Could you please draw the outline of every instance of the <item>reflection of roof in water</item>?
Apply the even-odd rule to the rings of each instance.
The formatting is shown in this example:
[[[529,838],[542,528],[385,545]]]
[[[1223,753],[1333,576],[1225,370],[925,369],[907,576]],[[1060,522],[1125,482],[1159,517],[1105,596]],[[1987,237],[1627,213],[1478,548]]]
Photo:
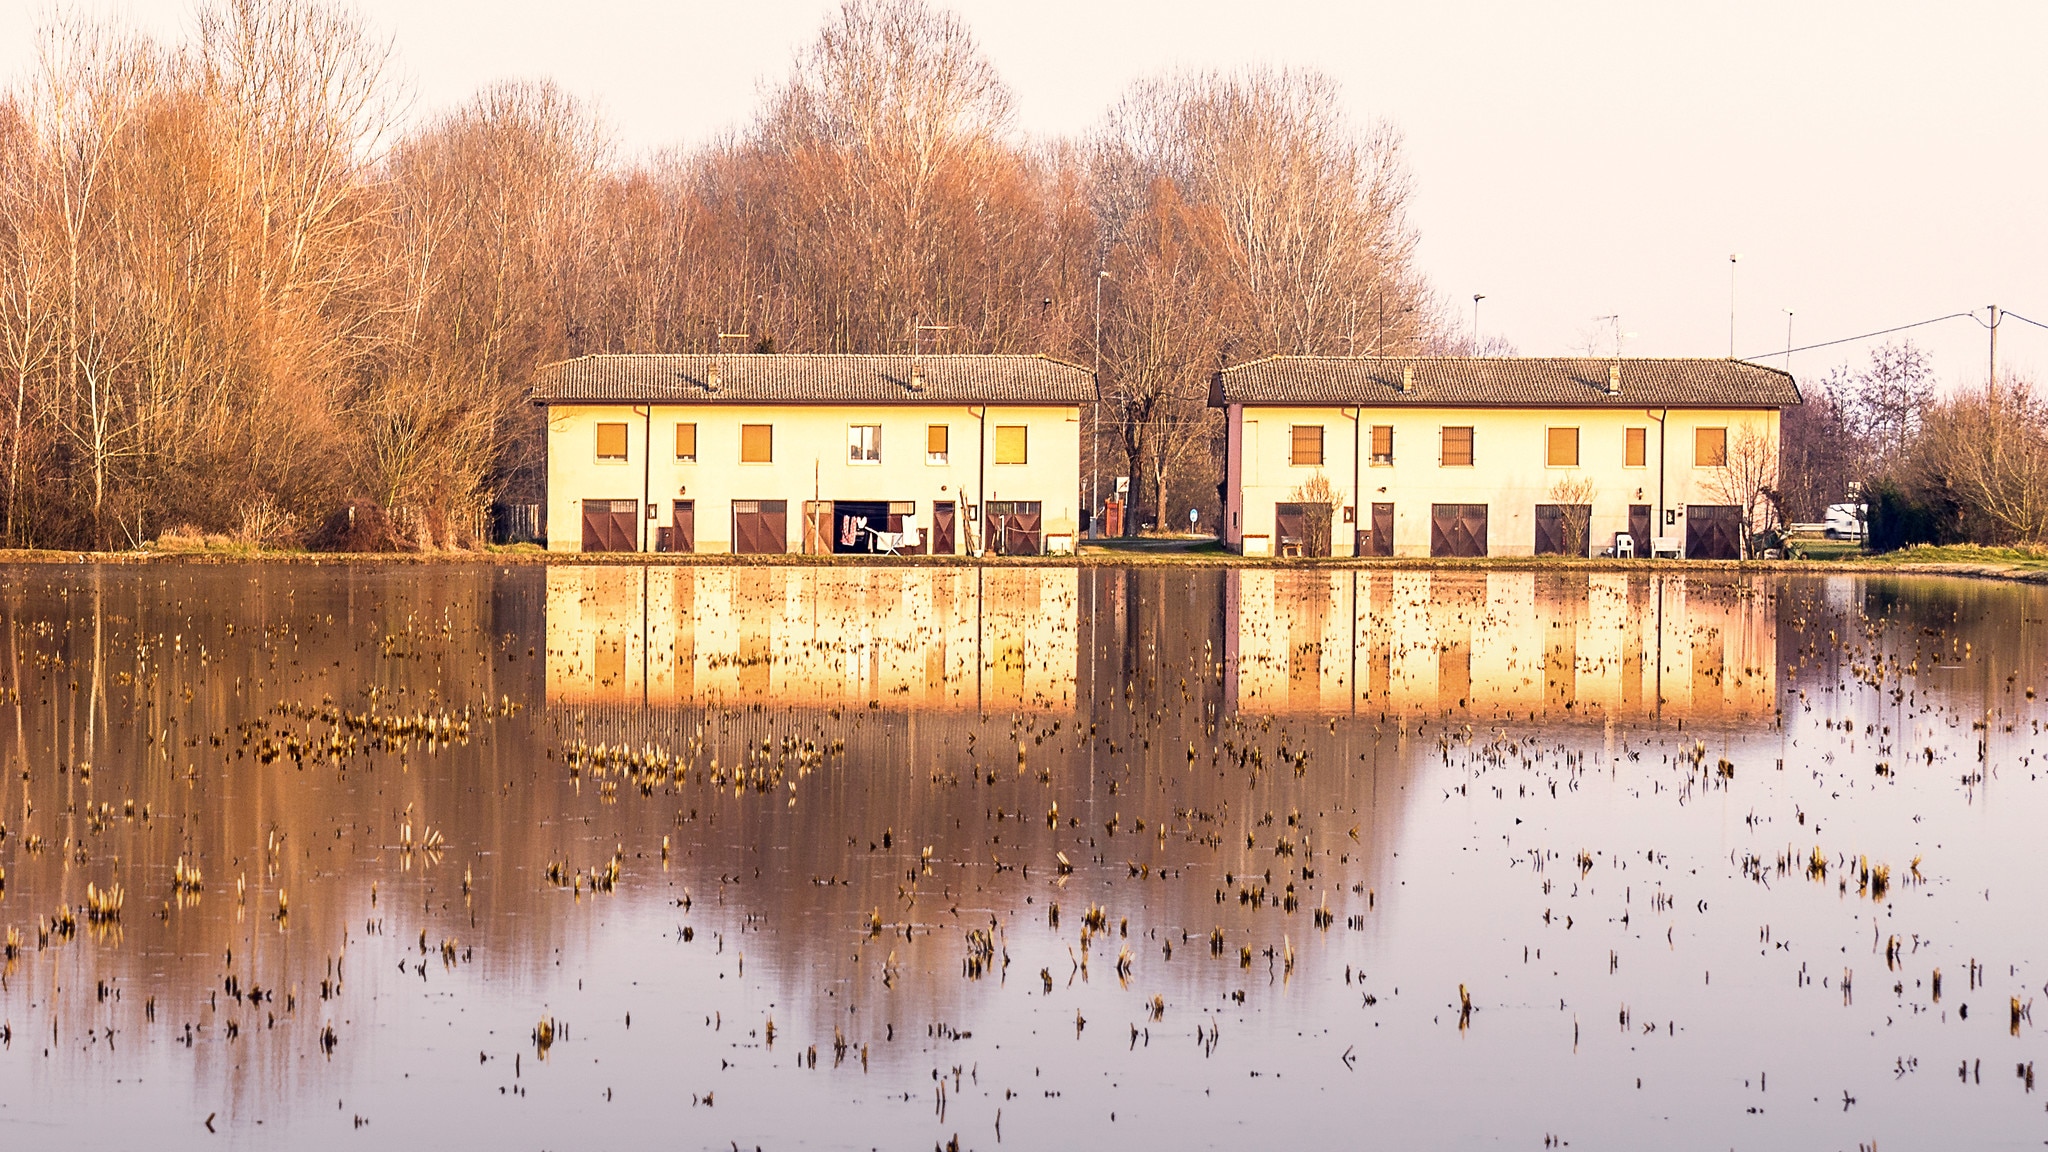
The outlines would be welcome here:
[[[1318,572],[1248,569],[1229,574],[1226,646],[1233,708],[1252,713],[1466,714],[1469,718],[1588,720],[1644,716],[1744,719],[1770,716],[1775,709],[1776,622],[1774,601],[1763,583],[1669,579],[1619,573],[1546,573]]]
[[[1079,617],[1074,570],[843,568],[658,568],[556,567],[548,570],[547,691],[550,705],[709,705],[899,709],[1066,710],[1075,707]]]

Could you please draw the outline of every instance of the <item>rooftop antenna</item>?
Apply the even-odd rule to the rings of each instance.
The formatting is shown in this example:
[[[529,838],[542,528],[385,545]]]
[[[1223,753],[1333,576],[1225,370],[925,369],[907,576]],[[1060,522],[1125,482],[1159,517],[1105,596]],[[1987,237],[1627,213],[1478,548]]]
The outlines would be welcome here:
[[[707,371],[707,388],[711,391],[718,391],[722,385],[722,366],[719,357],[723,355],[724,340],[737,339],[743,341],[750,338],[750,334],[742,332],[721,332],[716,333],[717,349]]]
[[[914,391],[922,388],[922,376],[918,362],[921,334],[925,332],[943,332],[951,329],[952,325],[914,323],[912,331],[912,341],[910,386]]]
[[[1595,322],[1612,322],[1614,334],[1614,350],[1613,361],[1610,372],[1610,393],[1618,391],[1619,377],[1623,354],[1624,341],[1629,338],[1634,338],[1636,333],[1623,331],[1620,322],[1621,318],[1620,313],[1595,317]]]

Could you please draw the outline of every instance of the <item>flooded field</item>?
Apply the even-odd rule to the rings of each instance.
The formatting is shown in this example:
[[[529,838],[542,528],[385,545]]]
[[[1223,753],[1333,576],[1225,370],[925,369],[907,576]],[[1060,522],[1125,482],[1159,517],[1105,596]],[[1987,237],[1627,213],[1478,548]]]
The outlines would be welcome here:
[[[2041,691],[2048,690],[2048,588],[1934,579],[1378,571],[322,566],[13,568],[0,577],[0,933],[0,1140],[72,1147],[949,1148],[1460,1146],[1908,1148],[2038,1146],[2048,1137],[2048,1085],[2034,1082],[2048,1007]]]

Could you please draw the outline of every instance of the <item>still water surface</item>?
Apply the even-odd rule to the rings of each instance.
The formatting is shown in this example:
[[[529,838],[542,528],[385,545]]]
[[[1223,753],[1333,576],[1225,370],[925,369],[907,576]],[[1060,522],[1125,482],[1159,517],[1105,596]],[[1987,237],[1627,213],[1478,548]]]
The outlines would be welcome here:
[[[1890,1148],[2036,1146],[2048,1136],[2034,1000],[2048,1013],[2040,690],[2048,690],[2048,589],[1933,579],[1516,573],[260,566],[17,568],[0,575],[1,866],[0,1140],[87,1148],[485,1146],[509,1148],[1465,1146]]]

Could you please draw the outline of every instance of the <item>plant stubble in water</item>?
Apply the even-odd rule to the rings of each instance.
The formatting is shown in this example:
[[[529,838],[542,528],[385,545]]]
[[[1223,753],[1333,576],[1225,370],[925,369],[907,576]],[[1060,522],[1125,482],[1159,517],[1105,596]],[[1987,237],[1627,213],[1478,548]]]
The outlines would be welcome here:
[[[1935,579],[1377,572],[225,566],[11,570],[5,579],[0,837],[0,1132],[82,1146],[349,1146],[373,1139],[516,1147],[1038,1146],[1562,1142],[1578,1146],[1910,1146],[2042,1139],[2032,1001],[2048,992],[2035,884],[2047,591]]]

